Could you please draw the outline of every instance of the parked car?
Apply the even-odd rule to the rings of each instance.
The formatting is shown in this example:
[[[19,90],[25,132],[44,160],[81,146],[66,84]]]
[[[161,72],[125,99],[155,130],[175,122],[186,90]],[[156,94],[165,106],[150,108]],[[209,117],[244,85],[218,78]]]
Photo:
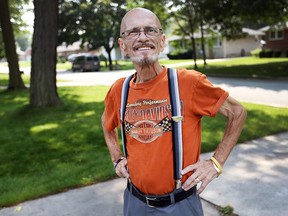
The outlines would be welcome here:
[[[98,56],[90,54],[79,54],[78,56],[74,57],[72,64],[72,70],[73,72],[78,71],[82,72],[89,71],[99,71],[100,69],[100,59]]]

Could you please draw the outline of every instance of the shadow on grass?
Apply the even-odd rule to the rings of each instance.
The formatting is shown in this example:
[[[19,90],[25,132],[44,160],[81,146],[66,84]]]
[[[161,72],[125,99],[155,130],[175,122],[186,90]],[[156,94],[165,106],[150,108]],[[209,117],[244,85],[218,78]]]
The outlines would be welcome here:
[[[108,87],[81,87],[59,88],[60,96],[64,105],[58,107],[38,108],[32,108],[28,106],[29,96],[27,91],[0,92],[0,112],[1,122],[0,129],[1,133],[0,140],[1,145],[0,152],[0,206],[7,206],[16,204],[25,200],[36,198],[63,191],[68,189],[106,180],[115,177],[109,154],[104,139],[101,127],[100,120],[104,108],[103,99]],[[245,128],[239,142],[242,142],[278,132],[288,130],[287,122],[287,109],[275,108],[256,105],[251,106],[247,104],[248,116]],[[202,152],[213,151],[221,139],[225,126],[225,117],[218,116],[214,118],[203,118]]]
[[[1,107],[0,111],[1,119],[1,132],[0,141],[1,145],[0,156],[0,189],[1,193],[0,202],[0,206],[12,205],[19,202],[72,188],[106,180],[115,176],[106,145],[104,141],[100,120],[104,107],[103,101],[97,101],[97,95],[89,100],[97,102],[83,102],[78,94],[64,93],[67,91],[63,90],[61,96],[64,106],[43,108],[32,108],[28,106],[28,91],[24,92],[1,92]]]

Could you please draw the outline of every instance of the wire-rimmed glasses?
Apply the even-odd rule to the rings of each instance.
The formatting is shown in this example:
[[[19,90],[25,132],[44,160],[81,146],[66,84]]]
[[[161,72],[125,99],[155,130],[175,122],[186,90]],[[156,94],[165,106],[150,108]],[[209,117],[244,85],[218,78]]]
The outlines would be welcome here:
[[[134,40],[138,38],[142,32],[147,36],[145,37],[151,38],[155,38],[163,34],[163,30],[159,28],[155,27],[148,26],[144,27],[136,27],[132,29],[125,31],[121,33],[121,37],[127,40]]]

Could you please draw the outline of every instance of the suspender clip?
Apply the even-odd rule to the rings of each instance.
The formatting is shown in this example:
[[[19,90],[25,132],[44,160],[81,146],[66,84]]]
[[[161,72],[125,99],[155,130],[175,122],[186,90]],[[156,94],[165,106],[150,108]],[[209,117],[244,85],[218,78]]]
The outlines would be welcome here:
[[[172,116],[172,120],[176,122],[178,122],[182,121],[183,117],[184,116]]]
[[[177,189],[181,188],[182,182],[181,184],[181,179],[177,179],[179,180],[175,180],[176,185],[175,188],[176,189]]]

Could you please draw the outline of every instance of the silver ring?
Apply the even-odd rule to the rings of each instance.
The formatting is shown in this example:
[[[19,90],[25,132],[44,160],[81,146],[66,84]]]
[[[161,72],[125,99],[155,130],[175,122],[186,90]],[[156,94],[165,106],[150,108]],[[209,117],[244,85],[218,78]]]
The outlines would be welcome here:
[[[198,177],[195,179],[195,182],[198,184],[200,181]]]

